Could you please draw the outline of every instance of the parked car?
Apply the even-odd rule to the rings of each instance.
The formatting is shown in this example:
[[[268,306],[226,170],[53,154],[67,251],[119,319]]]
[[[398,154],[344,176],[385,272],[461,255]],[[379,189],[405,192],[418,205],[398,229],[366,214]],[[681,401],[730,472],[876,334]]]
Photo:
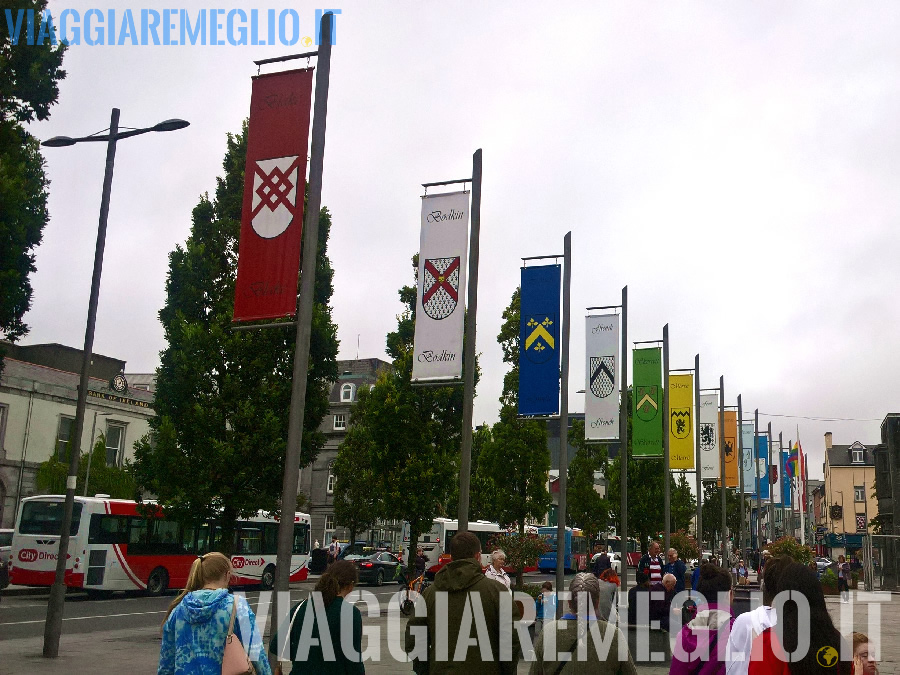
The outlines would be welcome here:
[[[345,559],[350,555],[367,555],[375,551],[375,547],[364,541],[357,541],[352,544],[343,544],[340,552],[337,557],[340,559]]]
[[[817,576],[821,578],[825,571],[830,568],[836,568],[837,563],[829,558],[825,557],[816,557],[815,560],[817,568]]]
[[[390,553],[374,551],[372,546],[373,551],[362,554],[350,553],[344,559],[355,564],[358,570],[360,583],[368,583],[380,586],[387,582],[395,580],[400,563],[397,557]]]
[[[621,554],[618,552],[613,552],[609,554],[611,567],[616,573],[618,576],[621,572]]]

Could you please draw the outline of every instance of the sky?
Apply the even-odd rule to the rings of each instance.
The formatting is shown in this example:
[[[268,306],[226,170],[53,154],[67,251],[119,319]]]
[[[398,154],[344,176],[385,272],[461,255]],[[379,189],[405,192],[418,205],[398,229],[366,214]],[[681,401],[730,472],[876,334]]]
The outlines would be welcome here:
[[[570,3],[554,13],[545,2],[342,2],[332,63],[322,202],[334,215],[328,251],[335,271],[333,305],[343,358],[385,357],[385,334],[396,326],[399,287],[412,282],[411,258],[418,248],[421,183],[470,176],[472,152],[483,149],[483,190],[477,339],[483,373],[475,404],[475,422],[496,421],[504,367],[496,340],[503,310],[519,282],[520,257],[562,253],[565,232],[573,238],[570,410],[584,410],[584,307],[617,304],[627,283],[631,340],[658,339],[669,324],[671,368],[689,368],[699,353],[702,387],[715,387],[723,375],[727,403],[742,402],[788,440],[799,436],[810,458],[810,478],[821,474],[826,430],[837,444],[878,443],[883,416],[899,410],[900,359],[895,358],[900,312],[896,299],[900,160],[900,4],[886,2]],[[121,124],[141,128],[172,117],[191,121],[188,129],[130,139],[118,145],[94,350],[127,361],[127,372],[152,372],[165,345],[159,319],[170,252],[189,236],[191,210],[222,174],[226,135],[238,131],[248,113],[253,60],[309,50],[295,46],[91,46],[71,46],[63,64],[67,73],[50,120],[29,126],[38,138],[87,135],[108,127],[111,107],[121,108]],[[27,344],[57,342],[79,347],[83,344],[105,153],[99,143],[44,149],[50,184],[50,220],[38,249]],[[157,3],[49,1],[51,13],[130,8],[136,17]],[[269,2],[254,7],[297,10],[300,35],[313,35],[315,4]],[[251,5],[184,2],[178,8],[246,8]]]

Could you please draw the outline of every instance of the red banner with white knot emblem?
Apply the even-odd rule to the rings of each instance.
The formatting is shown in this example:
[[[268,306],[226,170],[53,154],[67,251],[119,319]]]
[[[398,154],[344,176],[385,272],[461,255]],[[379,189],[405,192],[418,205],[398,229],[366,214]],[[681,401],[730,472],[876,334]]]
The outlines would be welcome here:
[[[296,312],[298,275],[299,271],[313,73],[311,68],[258,76],[253,78],[244,181],[244,189],[234,313],[235,322],[293,316]]]

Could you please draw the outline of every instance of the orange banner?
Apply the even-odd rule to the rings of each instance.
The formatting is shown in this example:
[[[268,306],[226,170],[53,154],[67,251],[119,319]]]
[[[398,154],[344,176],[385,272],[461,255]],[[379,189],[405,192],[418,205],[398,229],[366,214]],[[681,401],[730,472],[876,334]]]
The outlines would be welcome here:
[[[739,451],[737,429],[737,415],[736,411],[724,411],[724,418],[725,465],[726,487],[739,487],[739,470],[738,457]],[[721,485],[721,480],[717,483]]]

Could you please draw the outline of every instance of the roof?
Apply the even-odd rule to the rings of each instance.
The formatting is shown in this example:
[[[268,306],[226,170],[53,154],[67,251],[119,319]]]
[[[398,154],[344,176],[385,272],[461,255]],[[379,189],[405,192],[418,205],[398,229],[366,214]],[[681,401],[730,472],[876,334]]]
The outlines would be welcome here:
[[[31,389],[31,383],[42,385],[46,387],[59,387],[62,391],[57,392],[46,392],[71,396],[74,400],[80,378],[80,374],[67,372],[49,367],[23,362],[7,357],[4,361],[4,368],[0,384],[12,388]],[[109,382],[98,378],[89,378],[88,389],[95,392],[116,396],[121,396],[109,388]],[[152,404],[154,397],[153,393],[138,389],[129,389],[121,395],[127,398]]]
[[[874,452],[879,446],[875,445],[871,446],[866,446],[856,440],[853,444],[847,445],[834,445],[830,448],[826,448],[826,462],[830,467],[855,466],[875,466],[875,457]],[[863,462],[852,462],[852,450],[863,450]]]

